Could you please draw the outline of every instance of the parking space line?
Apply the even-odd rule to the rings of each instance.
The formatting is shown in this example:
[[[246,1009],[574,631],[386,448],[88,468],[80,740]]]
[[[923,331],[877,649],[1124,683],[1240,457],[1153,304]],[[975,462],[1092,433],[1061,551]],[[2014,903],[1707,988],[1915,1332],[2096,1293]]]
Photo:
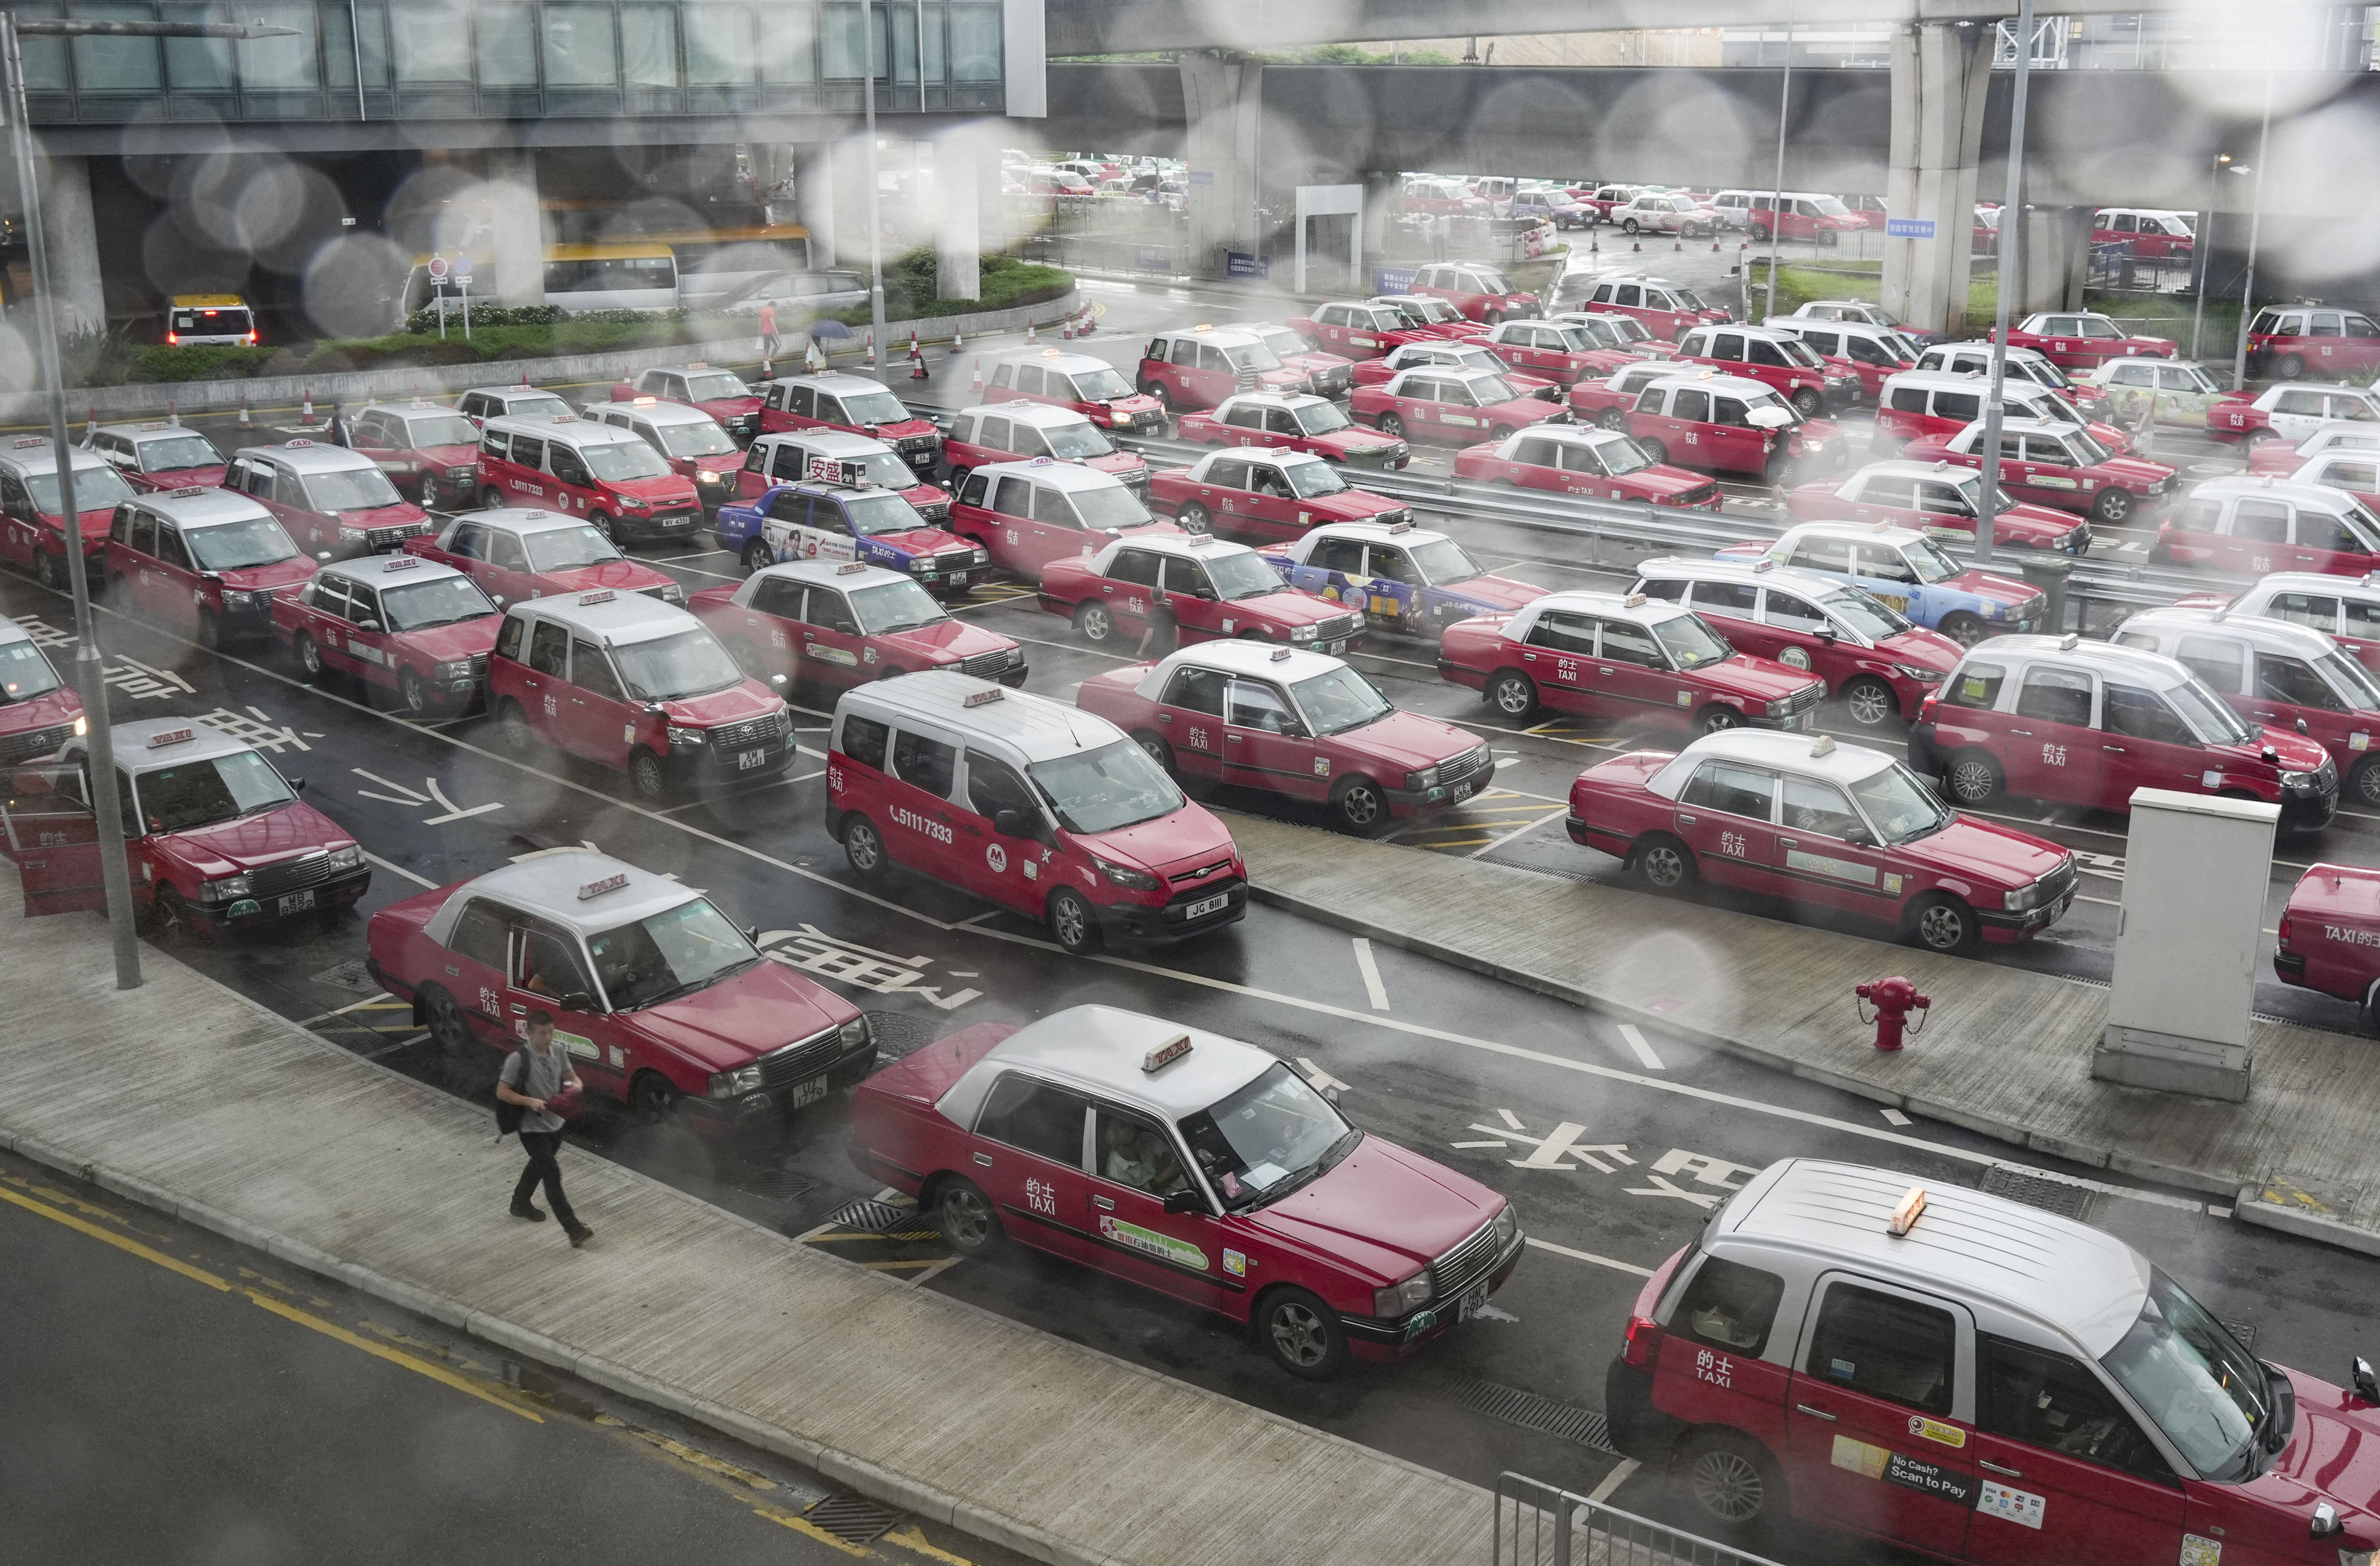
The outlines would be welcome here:
[[[1391,1009],[1368,939],[1357,937],[1353,941],[1355,961],[1364,982],[1373,1010],[1385,1012]]]
[[[1646,1040],[1639,1028],[1630,1024],[1620,1024],[1617,1029],[1623,1040],[1627,1043],[1641,1064],[1650,1070],[1664,1070],[1664,1064]]]
[[[1623,1457],[1603,1478],[1589,1495],[1589,1500],[1599,1504],[1607,1501],[1629,1477],[1634,1474],[1640,1465],[1636,1459]]]
[[[1527,1245],[1585,1262],[1649,1279],[1655,1276],[1656,1269],[1559,1244],[1530,1234],[1524,1238]]]
[[[363,852],[363,857],[372,864],[411,881],[425,890],[435,890],[439,883],[431,880],[407,868],[375,855],[367,850]]]

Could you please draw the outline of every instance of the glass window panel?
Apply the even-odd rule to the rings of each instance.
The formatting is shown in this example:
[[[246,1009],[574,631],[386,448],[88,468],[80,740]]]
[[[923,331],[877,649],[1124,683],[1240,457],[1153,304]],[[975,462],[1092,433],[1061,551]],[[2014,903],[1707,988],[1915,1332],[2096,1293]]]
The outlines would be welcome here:
[[[929,83],[942,81],[947,74],[945,42],[946,17],[944,7],[940,5],[927,5],[922,7],[924,34],[924,77]]]
[[[356,87],[356,64],[359,54],[367,87],[386,88],[389,80],[389,57],[385,6],[377,3],[358,6],[355,14],[362,33],[360,48],[349,28],[349,16],[346,6],[333,3],[322,11],[325,80],[330,87],[352,90]]]
[[[279,0],[272,3],[240,6],[238,19],[292,30],[293,35],[239,41],[237,45],[242,86],[250,91],[310,91],[319,86],[317,10],[313,4]],[[176,42],[207,42],[203,40],[185,40]]]
[[[610,6],[551,4],[545,7],[544,57],[548,87],[614,87],[619,81],[619,61]]]
[[[78,86],[80,91],[156,91],[163,84],[157,39],[90,37],[74,40],[74,64]],[[155,21],[154,8],[147,5],[101,4],[77,6],[77,18],[98,21],[127,20]]]
[[[479,81],[485,86],[534,88],[538,83],[538,48],[532,6],[509,0],[486,0],[475,9]]]
[[[620,14],[621,39],[625,85],[632,87],[669,89],[678,85],[675,6],[657,5],[632,5],[624,6]]]
[[[883,34],[889,30],[891,37],[892,77],[895,82],[913,85],[917,83],[917,17],[914,5],[898,5],[897,0],[878,12],[878,45],[880,61],[884,55]]]
[[[165,65],[169,85],[179,91],[225,91],[233,87],[232,42],[225,39],[182,38],[165,40]],[[162,8],[162,20],[181,23],[227,20],[220,6],[194,5],[167,5]],[[350,60],[347,79],[352,84],[352,64]],[[310,14],[312,6],[302,7]]]
[[[750,6],[740,4],[695,4],[686,6],[686,78],[690,85],[741,85],[753,80],[756,44],[753,17]]]
[[[67,42],[57,39],[24,38],[20,44],[27,88],[32,91],[63,91],[70,89]],[[33,4],[12,7],[20,18],[55,18],[62,15],[62,7],[55,4]]]
[[[765,6],[760,15],[759,48],[762,80],[773,84],[807,83],[817,79],[816,41],[818,21],[815,8],[805,4]]]
[[[867,73],[868,66],[862,55],[862,8],[855,5],[836,3],[823,6],[823,76],[829,79],[857,79]]]
[[[997,5],[954,5],[950,11],[951,79],[960,81],[998,81],[1003,79],[1002,46],[1002,9]]]
[[[471,79],[470,34],[464,7],[433,0],[405,0],[392,7],[389,17],[394,61],[398,80],[407,83],[468,83]]]

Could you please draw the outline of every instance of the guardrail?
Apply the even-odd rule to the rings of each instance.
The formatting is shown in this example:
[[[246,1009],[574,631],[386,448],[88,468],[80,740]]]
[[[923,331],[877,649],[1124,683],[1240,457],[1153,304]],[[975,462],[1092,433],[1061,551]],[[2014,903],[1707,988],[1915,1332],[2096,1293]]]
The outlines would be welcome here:
[[[1774,1562],[1613,1508],[1589,1498],[1509,1472],[1500,1475],[1496,1485],[1492,1566],[1777,1566]]]

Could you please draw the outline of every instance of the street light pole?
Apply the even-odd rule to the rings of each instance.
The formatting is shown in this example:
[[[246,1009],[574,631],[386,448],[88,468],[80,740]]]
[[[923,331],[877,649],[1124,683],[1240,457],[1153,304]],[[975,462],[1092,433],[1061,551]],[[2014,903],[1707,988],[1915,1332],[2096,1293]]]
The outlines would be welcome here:
[[[871,283],[871,367],[880,381],[884,371],[886,321],[885,295],[881,278],[880,187],[875,107],[876,64],[874,22],[877,0],[868,0],[862,11],[866,64],[865,90],[866,161]]]
[[[2012,235],[2021,245],[2024,229],[2022,203],[2025,128],[2034,24],[2034,0],[2022,0],[2017,37],[2017,52],[2004,207],[1999,228],[2000,243],[1989,397],[1985,412],[1984,448],[1975,538],[1975,556],[1979,562],[1992,561],[1998,504],[2007,344],[2011,304],[2008,249]]]
[[[1772,192],[1770,249],[1767,285],[1767,315],[1776,315],[1783,200],[1782,187],[1786,152],[1794,30],[1794,17],[1790,6],[1785,35],[1784,59],[1779,115],[1778,142],[1775,173],[1775,187]]]
[[[2254,188],[2252,199],[2251,227],[2243,282],[2241,312],[2236,334],[2233,391],[2244,390],[2249,328],[2252,316],[2253,276],[2260,232],[2262,187],[2269,157],[2269,136],[2275,72],[2269,67],[2267,71],[2256,164],[2253,170]]]
[[[2231,162],[2229,153],[2216,154],[2210,169],[2210,207],[2203,213],[2198,236],[2193,246],[2193,258],[2196,261],[2198,273],[2194,294],[2191,358],[2195,361],[2200,355],[2204,297],[2212,262],[2212,232],[2216,207],[2220,199],[2219,181],[2223,167]]]

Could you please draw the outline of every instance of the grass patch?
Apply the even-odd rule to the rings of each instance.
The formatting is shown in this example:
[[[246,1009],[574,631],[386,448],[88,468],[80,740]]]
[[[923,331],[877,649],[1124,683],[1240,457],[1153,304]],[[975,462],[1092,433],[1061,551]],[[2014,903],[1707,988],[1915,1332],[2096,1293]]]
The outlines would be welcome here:
[[[2194,296],[2090,290],[2084,294],[2084,310],[2107,314],[2137,334],[2171,339],[2186,356],[2192,346]],[[1778,268],[1779,291],[1776,313],[1791,313],[1806,300],[1849,298],[1876,303],[1881,297],[1881,263],[1845,262],[1840,271],[1787,264]],[[2208,297],[2199,333],[2200,358],[2212,361],[2227,361],[2234,351],[2241,317],[2238,302]],[[1970,283],[1967,314],[1971,334],[1979,338],[1988,334],[1998,308],[1998,280],[1996,273],[1977,275]],[[1767,273],[1766,259],[1755,259],[1748,269],[1755,311],[1762,311]]]

